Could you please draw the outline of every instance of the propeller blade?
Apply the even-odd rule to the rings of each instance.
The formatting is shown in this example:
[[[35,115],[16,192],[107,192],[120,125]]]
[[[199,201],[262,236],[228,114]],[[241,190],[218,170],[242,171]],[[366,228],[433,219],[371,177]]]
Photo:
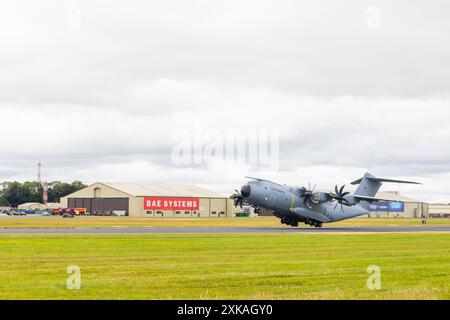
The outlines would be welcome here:
[[[341,207],[342,212],[344,212],[344,205],[347,206],[351,206],[350,202],[345,197],[348,195],[350,195],[350,192],[344,192],[345,186],[344,184],[339,190],[337,184],[335,187],[335,194],[330,193],[329,195],[331,199],[332,199],[336,200],[337,204],[336,202],[335,211],[338,205],[342,206]]]

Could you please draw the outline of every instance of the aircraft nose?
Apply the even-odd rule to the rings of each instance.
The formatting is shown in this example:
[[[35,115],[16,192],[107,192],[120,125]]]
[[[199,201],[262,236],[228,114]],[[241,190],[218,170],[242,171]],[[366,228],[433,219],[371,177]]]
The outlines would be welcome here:
[[[249,197],[251,193],[251,189],[250,185],[247,184],[245,185],[241,188],[241,195],[245,198]]]

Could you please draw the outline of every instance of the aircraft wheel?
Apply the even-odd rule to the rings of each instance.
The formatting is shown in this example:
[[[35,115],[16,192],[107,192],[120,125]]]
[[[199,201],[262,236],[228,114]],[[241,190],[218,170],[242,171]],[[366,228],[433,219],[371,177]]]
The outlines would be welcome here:
[[[315,220],[314,225],[316,228],[321,228],[322,227],[322,223],[321,223],[317,221],[316,222]]]

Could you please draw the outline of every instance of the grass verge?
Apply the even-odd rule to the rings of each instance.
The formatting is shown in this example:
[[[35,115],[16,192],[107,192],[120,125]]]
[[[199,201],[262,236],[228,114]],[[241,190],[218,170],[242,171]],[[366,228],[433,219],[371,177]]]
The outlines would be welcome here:
[[[0,235],[0,299],[449,299],[450,271],[450,234],[365,234],[343,235],[277,234],[247,235],[33,235]],[[67,269],[71,264],[81,267],[81,290],[70,290],[66,289]],[[368,277],[367,268],[374,264],[381,268],[381,290],[368,290],[366,284]]]

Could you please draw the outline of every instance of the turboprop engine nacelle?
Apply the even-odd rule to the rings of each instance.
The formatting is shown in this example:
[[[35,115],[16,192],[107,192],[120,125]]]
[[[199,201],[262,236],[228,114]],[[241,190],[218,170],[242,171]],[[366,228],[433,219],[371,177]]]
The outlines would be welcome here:
[[[356,205],[358,202],[356,198],[354,197],[356,196],[351,195],[347,195],[343,197],[347,200],[347,205],[352,206]]]

